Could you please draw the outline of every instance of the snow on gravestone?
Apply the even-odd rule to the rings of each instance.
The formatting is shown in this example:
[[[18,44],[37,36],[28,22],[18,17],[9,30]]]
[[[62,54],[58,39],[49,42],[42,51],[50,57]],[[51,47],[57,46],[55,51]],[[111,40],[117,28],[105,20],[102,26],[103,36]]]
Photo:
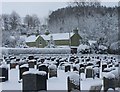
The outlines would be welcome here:
[[[109,73],[104,74],[103,77],[104,75],[103,80],[104,90],[105,92],[110,88],[114,89],[115,91],[115,75],[109,72]]]
[[[28,64],[24,64],[20,66],[19,71],[19,79],[22,79],[22,74],[27,71],[29,71],[29,67]]]
[[[67,82],[68,80],[67,84],[68,82],[68,92],[75,91],[80,91],[80,78],[79,74],[76,73],[78,72],[71,72],[69,76],[68,77]]]
[[[39,64],[38,70],[41,71],[45,71],[46,73],[46,77],[48,80],[48,64],[41,64],[40,66]]]
[[[93,78],[93,75],[94,71],[93,70],[93,66],[87,66],[86,69],[86,78]]]
[[[57,66],[53,64],[51,65],[49,65],[49,78],[53,77],[57,77]]]
[[[12,59],[10,63],[10,69],[15,69],[18,63],[17,63],[15,59]]]
[[[5,63],[1,65],[0,68],[0,81],[3,82],[8,80],[9,73],[8,72],[8,68],[7,63],[6,65]]]
[[[65,64],[65,72],[71,71],[71,65],[69,64]]]
[[[23,73],[23,81],[22,86],[23,88],[23,92],[30,91],[38,91],[45,90],[46,92],[47,88],[47,80],[45,76],[46,76],[46,72],[44,71],[39,71],[32,69],[31,69],[28,71]]]
[[[120,87],[120,78],[119,69],[117,69],[110,72],[115,75],[115,83],[116,87]]]
[[[28,61],[29,67],[30,68],[34,68],[35,67],[35,63],[36,61],[37,60],[33,59]]]
[[[100,78],[100,69],[97,67],[95,67],[93,68],[94,72],[94,79],[95,77]]]

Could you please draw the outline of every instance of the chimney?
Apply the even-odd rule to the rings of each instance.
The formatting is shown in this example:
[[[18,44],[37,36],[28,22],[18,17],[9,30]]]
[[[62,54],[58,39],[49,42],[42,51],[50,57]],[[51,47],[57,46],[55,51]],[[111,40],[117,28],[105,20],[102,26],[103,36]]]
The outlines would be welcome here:
[[[78,28],[76,28],[72,31],[76,34],[78,34]]]

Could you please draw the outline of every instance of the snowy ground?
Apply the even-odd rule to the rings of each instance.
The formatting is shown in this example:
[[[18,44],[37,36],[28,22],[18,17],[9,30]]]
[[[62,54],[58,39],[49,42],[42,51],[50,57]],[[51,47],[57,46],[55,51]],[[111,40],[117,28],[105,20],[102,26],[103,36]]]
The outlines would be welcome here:
[[[47,90],[67,90],[67,76],[71,73],[69,72],[65,73],[64,70],[58,70],[58,77],[49,78],[47,81],[48,85],[47,83]],[[0,84],[2,84],[2,90],[22,90],[22,81],[21,83],[17,82],[19,81],[19,75],[18,77],[19,71],[18,69],[11,69],[9,72],[10,76],[9,77],[9,81],[1,83]],[[92,84],[93,85],[97,83],[100,84],[98,83],[102,84],[102,80],[100,79],[93,79],[95,80],[91,79],[93,78],[85,79],[85,75],[83,73],[81,76],[82,80],[81,81],[81,90],[89,90]],[[88,86],[85,86],[86,85]]]
[[[65,73],[64,70],[62,70],[58,69],[57,71],[58,75],[58,77],[49,78],[47,81],[47,90],[66,90],[66,92],[68,88],[67,87],[67,78],[70,74],[70,72]],[[17,82],[19,81],[19,75],[18,77],[19,73],[18,65],[16,69],[13,69],[9,70],[9,80],[5,82],[0,83],[0,85],[2,88],[0,91],[3,90],[22,90],[22,81],[21,83]],[[97,84],[102,84],[103,86],[102,74],[101,72],[101,76],[102,77],[93,79],[91,78],[87,78],[86,80],[85,76],[86,75],[82,73],[80,76],[81,77],[80,84],[80,89],[83,90],[90,90],[90,87]],[[102,89],[103,91],[103,87],[102,85]],[[120,89],[116,89],[119,90],[120,92]],[[8,66],[9,68],[9,65]]]

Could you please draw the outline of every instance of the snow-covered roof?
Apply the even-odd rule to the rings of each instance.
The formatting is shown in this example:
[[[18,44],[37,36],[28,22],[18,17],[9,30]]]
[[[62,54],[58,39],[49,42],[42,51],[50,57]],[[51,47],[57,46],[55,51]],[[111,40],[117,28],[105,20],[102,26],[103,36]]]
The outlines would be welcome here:
[[[36,40],[39,36],[36,37],[36,35],[32,35],[25,38],[26,43],[27,42],[35,42]]]
[[[58,33],[46,35],[41,35],[41,38],[42,36],[44,40],[50,40],[51,36],[53,37],[53,40],[67,40],[75,34],[76,33],[70,32],[72,33]]]

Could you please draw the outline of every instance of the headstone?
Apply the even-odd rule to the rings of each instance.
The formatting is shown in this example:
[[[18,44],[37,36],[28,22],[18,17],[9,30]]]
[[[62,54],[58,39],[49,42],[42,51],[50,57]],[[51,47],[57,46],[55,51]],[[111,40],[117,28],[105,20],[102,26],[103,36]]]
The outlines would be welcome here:
[[[85,68],[83,67],[82,66],[79,70],[79,75],[81,73],[85,73]]]
[[[46,72],[42,71],[26,71],[28,72],[24,72],[23,75],[23,83],[22,84],[23,92],[35,92],[44,91],[42,90],[47,91],[47,80],[45,76],[46,76]]]
[[[102,67],[102,73],[106,67],[107,69],[107,64],[103,64]]]
[[[101,65],[101,61],[97,61],[96,64],[99,68]]]
[[[65,67],[65,72],[71,71],[71,66],[68,64],[66,64]]]
[[[107,92],[109,88],[111,88],[115,90],[115,75],[111,73],[106,74],[103,78],[103,80],[104,92]]]
[[[26,64],[27,64],[27,61],[26,60],[22,60],[18,62],[19,67],[19,69],[21,65]]]
[[[100,78],[100,71],[99,67],[95,67],[93,68],[94,72],[94,76],[92,77],[96,78],[94,77]]]
[[[10,63],[10,69],[15,69],[18,64],[15,60],[12,60]]]
[[[92,86],[91,87],[89,91],[90,92],[101,92],[102,86],[102,84],[100,85],[101,84],[97,85],[99,84]]]
[[[43,64],[39,65],[39,66],[38,70],[41,71],[45,71],[46,73],[46,77],[48,80],[48,65],[44,64]]]
[[[1,80],[0,81],[3,82],[8,81],[9,74],[8,69],[9,68],[5,65],[1,65],[0,68],[0,78]]]
[[[80,90],[80,83],[79,74],[76,74],[75,73],[71,74],[69,77],[68,75],[67,82],[68,88],[68,92],[75,92],[73,91],[77,92],[78,91],[79,92]]]
[[[31,56],[28,56],[29,61],[30,60],[34,59],[34,56],[30,55]]]
[[[41,60],[41,63],[44,63],[45,59],[43,57]]]
[[[57,66],[55,65],[50,65],[49,68],[49,78],[53,77],[57,77]]]
[[[86,78],[93,78],[93,72],[94,74],[93,68],[94,67],[88,66],[86,69]]]
[[[78,71],[77,67],[75,65],[73,68],[73,71]]]
[[[35,63],[36,61],[37,60],[33,59],[28,61],[29,67],[30,68],[34,68],[35,67]]]
[[[21,65],[19,69],[19,79],[22,79],[22,74],[27,71],[29,71],[29,67],[28,64],[23,64],[25,65]]]

